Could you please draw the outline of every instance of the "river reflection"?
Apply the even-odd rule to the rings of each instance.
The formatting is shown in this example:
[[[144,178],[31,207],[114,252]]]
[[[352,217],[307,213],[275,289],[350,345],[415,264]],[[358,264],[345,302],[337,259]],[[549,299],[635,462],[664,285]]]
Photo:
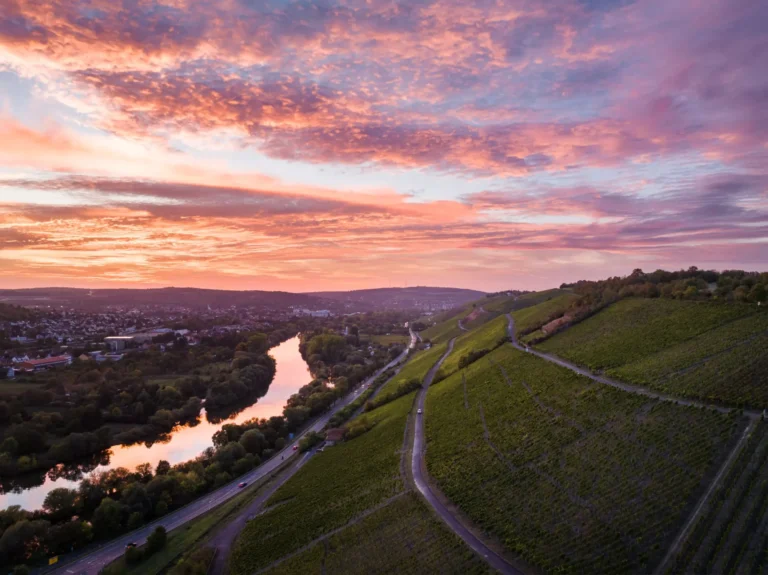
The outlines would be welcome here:
[[[150,446],[139,444],[127,446],[114,446],[104,455],[76,465],[60,466],[47,472],[22,478],[15,485],[14,491],[0,495],[0,509],[16,504],[30,510],[40,508],[48,492],[57,487],[76,488],[83,477],[90,473],[104,471],[119,467],[133,469],[140,464],[149,463],[154,467],[161,460],[166,460],[173,465],[193,458],[212,445],[212,435],[227,423],[240,423],[253,418],[268,418],[274,415],[280,415],[288,398],[311,380],[309,370],[299,351],[299,340],[297,336],[273,348],[270,353],[276,361],[276,375],[266,395],[224,421],[220,417],[212,418],[216,423],[207,419],[204,409],[198,421],[176,427],[168,436],[166,440],[156,441]]]

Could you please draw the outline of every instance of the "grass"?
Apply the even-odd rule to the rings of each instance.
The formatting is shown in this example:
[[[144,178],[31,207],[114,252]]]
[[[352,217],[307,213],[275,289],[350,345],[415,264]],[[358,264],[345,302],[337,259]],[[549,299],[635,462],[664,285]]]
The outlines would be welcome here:
[[[502,339],[506,337],[507,333],[507,318],[504,316],[499,316],[481,327],[471,332],[467,332],[456,339],[453,351],[445,360],[440,368],[441,378],[451,374],[458,370],[461,357],[466,355],[473,351],[479,351],[485,349],[490,351],[498,346]]]
[[[543,342],[539,347],[596,370],[604,370],[610,376],[670,394],[743,407],[768,408],[768,356],[765,351],[768,340],[768,312],[747,305],[681,301],[660,299],[625,299]]]
[[[567,290],[554,289],[538,292],[534,292],[522,295],[516,299],[510,296],[503,296],[496,298],[489,302],[483,304],[483,307],[490,312],[495,312],[504,314],[535,305],[561,295],[572,293]]]
[[[381,388],[380,394],[384,395],[395,390],[401,385],[412,379],[417,379],[422,382],[431,367],[435,364],[444,353],[448,345],[444,343],[442,344],[434,345],[430,348],[416,352],[397,374]]]
[[[182,556],[198,548],[218,526],[236,514],[247,505],[258,495],[262,488],[277,472],[277,471],[243,489],[241,493],[192,521],[180,527],[169,532],[167,542],[165,547],[145,560],[135,565],[126,565],[123,555],[103,569],[104,575],[156,575],[164,572]]]
[[[336,574],[440,573],[490,573],[488,567],[433,515],[417,495],[409,492],[355,524],[279,564],[266,572],[272,575],[285,575],[326,572]]]
[[[17,395],[31,389],[44,389],[46,384],[38,383],[30,383],[18,382],[6,380],[2,380],[0,383],[0,396],[5,395]]]
[[[252,573],[309,543],[316,538],[347,523],[359,514],[404,490],[404,483],[400,473],[400,451],[403,441],[405,424],[415,396],[411,393],[368,413],[364,416],[375,422],[373,428],[357,438],[342,443],[312,457],[305,467],[277,491],[266,504],[271,508],[246,526],[237,541],[230,557],[229,572],[235,575]]]
[[[628,364],[702,334],[712,329],[756,311],[753,306],[657,299],[632,298],[622,300],[587,319],[554,336],[540,345],[541,349],[552,352],[592,369],[609,369]]]
[[[550,299],[529,307],[512,312],[518,336],[530,333],[538,329],[550,321],[562,316],[568,309],[577,296],[571,293],[566,293],[554,296]]]
[[[426,406],[427,470],[444,494],[481,528],[500,541],[504,547],[545,572],[570,573],[597,572],[649,572],[658,563],[723,459],[743,423],[734,416],[652,400],[598,384],[563,368],[505,345],[429,389]],[[499,366],[503,367],[510,381],[506,380]]]

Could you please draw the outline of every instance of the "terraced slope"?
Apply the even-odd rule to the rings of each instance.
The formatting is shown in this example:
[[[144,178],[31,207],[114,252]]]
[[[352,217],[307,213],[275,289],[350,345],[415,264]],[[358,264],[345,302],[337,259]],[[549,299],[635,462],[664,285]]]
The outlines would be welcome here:
[[[574,573],[596,572],[647,573],[660,561],[746,423],[736,416],[656,401],[597,384],[586,378],[506,345],[429,389],[426,407],[427,469],[441,491],[482,529],[525,560],[547,572]]]
[[[543,326],[566,313],[573,302],[579,297],[574,294],[570,293],[564,293],[538,304],[518,310],[512,312],[518,332],[518,337],[525,342],[530,339],[542,338],[545,334],[539,329]]]
[[[471,306],[463,309],[457,313],[419,333],[423,339],[428,339],[433,343],[444,343],[455,337],[459,336],[464,331],[459,328],[458,322],[464,318],[471,310]]]
[[[502,343],[506,335],[507,321],[505,316],[501,316],[472,331],[465,333],[456,339],[453,351],[446,359],[440,369],[440,374],[436,379],[438,380],[451,374],[458,370],[461,359],[469,354],[483,350],[490,351]]]
[[[554,289],[537,292],[527,293],[517,298],[511,297],[495,298],[491,301],[483,303],[483,307],[490,312],[495,312],[499,314],[504,314],[535,305],[554,298],[561,295],[573,293],[567,290]]]
[[[758,423],[747,444],[742,450],[739,457],[699,517],[680,551],[663,570],[667,573],[689,573],[745,574],[763,572],[766,549],[768,545],[768,428],[765,423]]]
[[[730,305],[657,299],[625,299],[543,342],[540,348],[595,370],[603,370],[613,377],[675,395],[753,408],[768,408],[768,356],[765,352],[768,341],[768,313],[754,306],[734,304]]]
[[[405,383],[412,379],[416,379],[421,381],[431,367],[435,364],[445,351],[447,344],[442,344],[434,345],[429,349],[422,350],[415,353],[411,359],[406,363],[396,376],[383,385],[378,395],[385,395],[392,392]]]
[[[306,573],[310,570],[334,567],[333,573],[354,572],[356,557],[366,566],[366,572],[402,572],[435,573],[448,571],[469,573],[485,571],[485,564],[437,521],[410,492],[405,479],[402,459],[407,420],[413,404],[414,392],[363,415],[375,425],[362,435],[313,455],[303,468],[270,498],[265,512],[249,523],[238,538],[229,561],[229,572],[235,575],[244,575],[271,569],[280,573]],[[437,352],[421,356],[416,366],[406,365],[413,376],[421,380],[434,362],[429,360]]]

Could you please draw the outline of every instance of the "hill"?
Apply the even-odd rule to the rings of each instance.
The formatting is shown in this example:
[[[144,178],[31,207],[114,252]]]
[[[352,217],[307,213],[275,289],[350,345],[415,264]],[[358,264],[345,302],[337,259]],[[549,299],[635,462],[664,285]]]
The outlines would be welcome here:
[[[452,308],[477,299],[485,295],[484,292],[469,289],[416,286],[418,287],[395,288],[383,288],[347,291],[310,292],[308,295],[340,302],[348,305],[353,304],[368,306],[375,309],[381,308],[392,309],[421,309],[441,307]]]

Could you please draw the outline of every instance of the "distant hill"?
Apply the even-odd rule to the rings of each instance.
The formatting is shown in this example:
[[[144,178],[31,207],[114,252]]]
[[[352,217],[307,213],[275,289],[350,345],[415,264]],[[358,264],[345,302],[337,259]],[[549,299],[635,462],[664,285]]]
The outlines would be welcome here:
[[[346,291],[310,292],[308,295],[350,304],[358,304],[375,308],[399,309],[430,308],[445,306],[447,308],[452,308],[478,299],[484,296],[485,292],[474,290],[454,288],[416,286],[403,288],[382,288]]]
[[[339,311],[365,311],[377,309],[405,309],[460,305],[483,296],[483,292],[453,288],[412,287],[408,288],[389,288],[336,292],[294,293],[289,292],[249,290],[241,291],[187,288],[129,289],[38,288],[0,290],[0,303],[28,306],[63,306],[91,310],[100,309],[110,306],[161,306],[176,305],[194,308],[212,307],[219,308],[234,306],[270,309],[283,309],[292,306],[313,309],[329,309]]]

